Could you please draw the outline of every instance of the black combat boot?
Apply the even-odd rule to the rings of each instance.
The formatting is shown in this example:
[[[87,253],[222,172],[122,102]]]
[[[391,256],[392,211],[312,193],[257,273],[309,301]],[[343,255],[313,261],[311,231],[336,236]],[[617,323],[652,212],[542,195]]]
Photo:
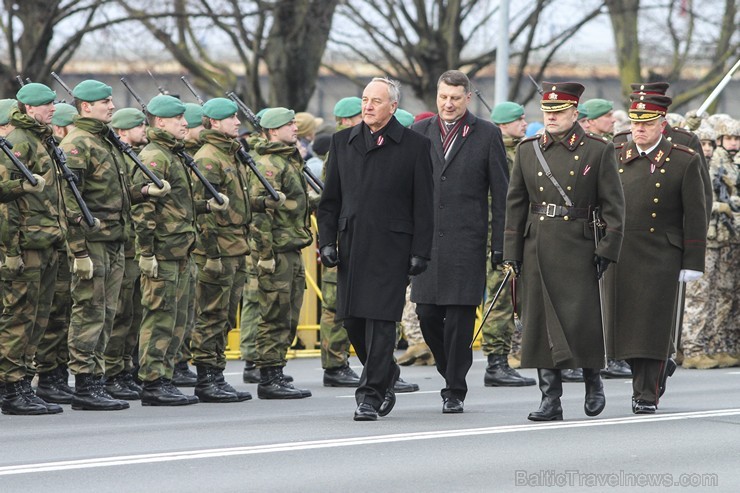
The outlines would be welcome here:
[[[63,411],[62,407],[55,403],[47,402],[41,398],[37,396],[32,388],[31,382],[33,377],[27,376],[21,381],[24,394],[30,401],[35,403],[41,405],[45,406],[49,414],[55,414],[62,413]]]
[[[284,374],[284,367],[280,367],[281,379],[287,386],[292,388],[296,388],[292,381],[294,381],[292,376]],[[304,397],[312,397],[312,392],[307,389],[298,389]]]
[[[488,354],[488,364],[484,376],[484,385],[488,387],[508,387],[531,386],[537,384],[534,379],[523,376],[509,366],[507,355],[502,355]]]
[[[63,388],[61,380],[62,378],[56,368],[50,371],[39,373],[38,385],[36,391],[36,395],[45,401],[50,403],[63,404],[71,404],[73,395],[73,391],[68,393]]]
[[[355,388],[359,386],[360,377],[350,368],[349,364],[345,365],[338,368],[325,369],[323,377],[323,385],[327,387],[344,387]]]
[[[57,366],[56,371],[58,377],[57,384],[60,390],[71,395],[74,393],[74,389],[69,386],[69,376],[68,369],[66,365],[61,364]]]
[[[163,378],[159,378],[153,381],[145,381],[141,397],[142,406],[179,406],[191,404],[190,400],[183,393],[177,394],[172,392],[169,388],[170,382]],[[173,386],[176,391],[177,389]]]
[[[218,387],[224,391],[235,394],[237,397],[237,401],[240,402],[251,400],[252,396],[250,392],[246,391],[238,391],[226,381],[223,373],[224,369],[217,369],[216,383]]]
[[[282,367],[267,367],[260,369],[260,375],[261,379],[258,388],[258,397],[261,399],[298,399],[306,397],[300,390],[296,389],[288,382],[283,379]]]
[[[600,414],[605,407],[605,397],[603,385],[601,378],[599,369],[583,368],[583,372],[585,384],[585,393],[584,410],[587,416],[596,416]]]
[[[140,393],[129,388],[124,379],[125,373],[125,371],[106,379],[105,384],[105,391],[115,399],[128,400],[136,400],[140,399]]]
[[[5,383],[5,392],[3,396],[1,407],[2,414],[13,415],[41,415],[50,414],[46,406],[31,400],[24,390],[22,380],[17,382]]]
[[[197,375],[189,369],[187,361],[181,361],[175,365],[172,379],[173,385],[180,387],[194,387],[197,382]]]
[[[245,366],[243,372],[243,383],[260,383],[260,370],[255,366],[254,362],[249,361],[245,361]]]
[[[542,393],[542,399],[539,409],[529,414],[528,419],[532,421],[554,421],[563,419],[563,415],[560,398],[562,395],[562,388],[561,371],[557,369],[538,369],[539,387]]]
[[[82,373],[75,375],[75,388],[72,401],[72,409],[77,410],[87,410],[104,411],[128,409],[130,407],[128,402],[122,400],[114,399],[106,392],[99,378],[91,374]]]
[[[220,388],[216,381],[218,372],[217,369],[211,366],[196,366],[197,372],[197,383],[194,390],[195,395],[203,402],[213,402],[218,403],[237,402],[237,398],[236,394],[225,391]]]
[[[133,371],[123,371],[122,374],[122,378],[121,383],[131,390],[137,393],[140,398],[143,389],[136,381],[135,376]]]
[[[188,400],[188,404],[195,404],[199,402],[199,398],[196,396],[182,393],[178,387],[174,385],[173,381],[171,379],[163,378],[163,384],[165,391],[171,394],[179,396],[184,396]]]

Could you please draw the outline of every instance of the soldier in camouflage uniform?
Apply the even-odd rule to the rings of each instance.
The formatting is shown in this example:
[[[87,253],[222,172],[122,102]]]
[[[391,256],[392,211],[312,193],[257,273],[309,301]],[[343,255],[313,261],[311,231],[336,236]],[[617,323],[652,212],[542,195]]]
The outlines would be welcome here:
[[[92,214],[100,224],[99,229],[90,229],[82,218],[82,213],[69,188],[64,188],[68,222],[68,245],[74,257],[72,265],[72,303],[70,325],[68,335],[69,369],[75,376],[75,388],[72,404],[72,409],[89,410],[118,410],[130,408],[126,401],[112,398],[104,389],[104,352],[110,336],[123,278],[124,263],[123,248],[128,232],[129,212],[131,201],[145,200],[141,192],[129,189],[123,156],[111,140],[109,123],[115,107],[112,101],[112,87],[98,81],[85,79],[72,90],[79,116],[75,121],[75,126],[61,142],[69,167],[76,176],[81,194]]]
[[[59,404],[67,404],[72,402],[73,389],[68,385],[69,377],[67,367],[69,356],[67,342],[71,305],[71,255],[65,242],[62,248],[57,252],[59,261],[51,310],[49,316],[49,321],[37,349],[35,360],[38,377],[37,395],[47,401]],[[78,114],[74,106],[64,103],[57,103],[51,122],[55,141],[57,145],[74,127],[73,120]]]
[[[612,101],[608,101],[603,99],[596,98],[585,101],[582,105],[579,105],[579,112],[583,111],[585,115],[585,128],[592,133],[606,138],[612,140],[614,133],[614,127],[616,120],[613,109],[614,105]]]
[[[287,198],[284,206],[270,213],[254,213],[251,226],[252,254],[257,263],[260,313],[260,319],[255,340],[256,357],[255,364],[260,370],[261,381],[258,387],[258,397],[262,399],[289,399],[309,397],[312,393],[308,390],[297,389],[283,378],[283,373],[288,349],[295,336],[305,288],[305,271],[300,251],[314,241],[310,230],[309,213],[311,206],[305,178],[302,172],[303,161],[297,148],[297,128],[294,111],[283,108],[270,108],[262,117],[261,124],[268,137],[268,141],[256,145],[257,167],[274,188],[283,192]],[[253,179],[251,195],[259,195],[261,184]]]
[[[124,247],[124,270],[117,309],[110,338],[105,349],[105,367],[106,389],[110,395],[117,399],[130,400],[139,400],[142,389],[135,381],[137,343],[142,314],[140,276],[140,272],[135,254],[135,234],[132,220],[127,224],[128,234]],[[147,143],[146,135],[145,114],[136,108],[123,108],[113,114],[111,125],[123,142],[138,150]],[[124,156],[127,177],[132,180],[137,166],[130,157]],[[152,186],[151,195],[156,195],[159,189]]]
[[[0,271],[0,278],[3,284],[3,309],[0,318],[0,380],[6,385],[1,406],[3,414],[32,415],[61,413],[63,409],[59,405],[47,402],[35,395],[31,387],[33,372],[33,357],[47,323],[53,295],[53,283],[58,265],[57,248],[65,243],[66,224],[63,212],[64,206],[54,163],[44,141],[51,136],[50,122],[54,111],[53,101],[57,95],[44,84],[31,83],[24,86],[17,94],[19,108],[11,110],[10,119],[14,129],[8,136],[15,155],[37,178],[37,185],[32,186],[26,181],[22,187],[35,193],[26,194],[0,206],[0,216],[3,224],[0,244],[6,260]],[[19,179],[23,176],[3,153],[0,160],[0,176],[3,181]]]
[[[236,324],[237,311],[247,277],[248,231],[252,211],[265,212],[266,208],[276,209],[286,199],[282,193],[277,201],[269,197],[250,195],[246,164],[239,161],[237,154],[241,146],[235,139],[238,135],[240,122],[236,114],[239,107],[232,101],[224,98],[216,98],[208,101],[203,107],[205,129],[200,135],[203,145],[195,156],[196,162],[209,182],[230,197],[230,206],[228,210],[203,216],[199,222],[200,238],[195,252],[195,260],[198,266],[198,277],[196,289],[197,320],[192,335],[191,350],[199,377],[194,391],[202,402],[235,402],[251,399],[251,393],[237,391],[225,381],[223,374],[226,364],[225,351],[227,334]],[[194,183],[195,199],[202,199],[208,196],[202,183]]]
[[[187,132],[187,125],[183,115],[185,111],[184,103],[171,96],[161,95],[153,97],[147,106],[150,126],[147,131],[148,145],[140,152],[140,159],[156,176],[168,182],[172,193],[134,206],[133,212],[136,234],[136,250],[140,257],[142,299],[143,311],[139,343],[139,376],[143,383],[142,405],[163,406],[176,406],[198,403],[198,397],[184,395],[172,383],[176,353],[182,341],[187,313],[183,300],[189,289],[190,277],[190,255],[196,240],[196,214],[214,210],[225,210],[228,206],[228,198],[221,194],[222,204],[218,204],[214,198],[194,201],[189,173],[183,160],[183,139]],[[133,180],[135,185],[152,188],[145,173],[136,172]]]
[[[536,384],[535,380],[521,375],[508,364],[508,357],[514,341],[517,346],[513,352],[520,359],[521,331],[517,331],[514,323],[511,284],[507,283],[504,287],[496,304],[491,311],[482,329],[482,341],[481,348],[488,361],[484,379],[484,386],[528,386]],[[513,102],[505,102],[495,105],[490,118],[501,129],[509,174],[511,172],[518,144],[524,136],[527,126],[523,106]],[[486,287],[489,303],[504,278],[502,267],[493,270],[490,261],[487,265],[487,274]],[[487,245],[491,244],[490,237],[493,229],[492,218],[489,213],[489,239]],[[489,248],[488,256],[492,256]]]
[[[681,341],[684,357],[682,365],[686,368],[708,368],[737,366],[740,362],[737,343],[739,329],[737,311],[737,274],[740,262],[740,253],[737,237],[740,232],[740,173],[732,158],[740,143],[740,121],[729,120],[721,122],[718,126],[719,145],[708,158],[710,175],[713,183],[714,198],[707,236],[707,247],[705,263],[705,275],[686,290],[686,308]],[[704,142],[715,140],[712,130],[701,127],[697,132],[704,148]]]

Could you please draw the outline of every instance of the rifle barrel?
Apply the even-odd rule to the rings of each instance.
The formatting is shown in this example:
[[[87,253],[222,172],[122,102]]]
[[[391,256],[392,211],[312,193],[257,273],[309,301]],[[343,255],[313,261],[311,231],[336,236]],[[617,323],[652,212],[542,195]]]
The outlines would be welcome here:
[[[25,178],[32,186],[36,186],[38,183],[37,179],[36,179],[25,164],[21,162],[11,150],[13,146],[9,141],[2,137],[0,137],[0,147],[19,171],[23,174]]]

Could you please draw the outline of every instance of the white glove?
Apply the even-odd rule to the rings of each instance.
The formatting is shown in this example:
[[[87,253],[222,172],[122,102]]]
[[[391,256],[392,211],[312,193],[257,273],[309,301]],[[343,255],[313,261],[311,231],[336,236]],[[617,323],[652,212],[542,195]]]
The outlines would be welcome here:
[[[16,275],[20,275],[23,271],[25,266],[23,260],[22,256],[18,255],[19,256],[10,256],[6,257],[5,264],[10,271]]]
[[[171,186],[167,180],[162,180],[163,188],[159,188],[153,184],[146,185],[145,195],[152,197],[163,197],[169,194],[171,190]]]
[[[208,258],[205,263],[203,270],[208,273],[214,275],[220,275],[223,271],[223,267],[222,262],[220,258]]]
[[[692,270],[686,269],[681,269],[679,276],[679,282],[690,282],[695,281],[699,279],[703,276],[703,272],[699,271]]]
[[[42,192],[46,184],[45,180],[42,176],[35,174],[31,175],[37,180],[37,184],[35,186],[26,180],[22,181],[22,189],[26,192],[34,193],[38,193]]]
[[[208,206],[211,211],[224,211],[228,209],[229,204],[229,200],[227,196],[223,194],[219,193],[218,195],[223,199],[223,204],[218,204],[214,197],[210,198],[207,202]]]
[[[264,273],[271,274],[275,272],[276,263],[274,258],[269,259],[260,259],[257,264],[260,271]]]
[[[94,271],[93,263],[89,256],[85,255],[87,256],[81,257],[74,257],[72,272],[78,275],[79,279],[88,280],[93,277],[93,269]]]
[[[141,255],[139,261],[139,267],[142,273],[151,278],[157,278],[158,270],[158,263],[156,258],[154,255],[148,256]]]
[[[279,191],[278,192],[278,201],[274,200],[273,198],[269,196],[265,197],[264,202],[266,208],[275,209],[282,206],[285,202],[286,198],[285,194]]]

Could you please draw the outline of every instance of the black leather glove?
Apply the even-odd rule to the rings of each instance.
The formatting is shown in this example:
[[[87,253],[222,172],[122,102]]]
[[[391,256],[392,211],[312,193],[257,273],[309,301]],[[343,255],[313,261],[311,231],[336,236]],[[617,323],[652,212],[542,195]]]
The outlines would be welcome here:
[[[515,276],[515,277],[519,277],[521,270],[522,261],[510,260],[504,260],[503,263],[504,266],[512,270]]]
[[[320,258],[323,265],[327,267],[334,267],[339,264],[339,260],[338,256],[337,247],[335,244],[328,244],[321,247],[320,252]]]
[[[594,255],[593,263],[596,267],[597,276],[597,280],[600,280],[611,262],[610,260],[604,257],[598,255]]]
[[[427,259],[417,256],[412,256],[410,259],[410,263],[409,268],[408,275],[413,276],[418,275],[422,273],[427,269],[428,263]]]
[[[493,270],[497,270],[499,266],[503,263],[503,252],[499,251],[493,251],[491,257],[491,263]]]

